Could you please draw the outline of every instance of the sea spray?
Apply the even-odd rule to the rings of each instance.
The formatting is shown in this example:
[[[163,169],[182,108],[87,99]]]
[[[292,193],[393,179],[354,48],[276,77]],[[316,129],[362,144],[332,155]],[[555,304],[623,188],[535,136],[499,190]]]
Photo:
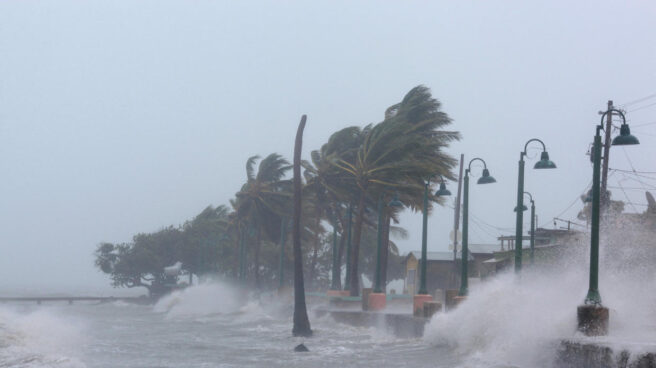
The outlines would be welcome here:
[[[0,309],[0,366],[9,367],[87,367],[78,357],[80,344],[84,343],[85,335],[85,324],[80,320],[69,317],[65,317],[57,312],[56,308],[41,308],[35,310],[29,309],[20,311],[7,308]]]
[[[167,317],[206,316],[213,315],[222,315],[236,313],[246,303],[239,290],[224,282],[213,281],[191,286],[184,289],[175,291],[168,295],[161,298],[153,308],[155,312],[167,313]]]
[[[467,366],[489,367],[494,364],[528,367],[552,367],[560,340],[574,338],[621,347],[639,340],[644,349],[655,349],[656,341],[656,281],[654,267],[655,251],[653,235],[633,223],[607,220],[601,243],[600,291],[604,305],[610,309],[610,333],[606,337],[586,338],[576,331],[576,309],[583,301],[588,289],[589,267],[589,240],[569,245],[559,259],[547,266],[525,267],[520,277],[509,271],[471,288],[468,298],[453,311],[433,317],[426,329],[425,341],[437,346],[449,346],[458,354]]]

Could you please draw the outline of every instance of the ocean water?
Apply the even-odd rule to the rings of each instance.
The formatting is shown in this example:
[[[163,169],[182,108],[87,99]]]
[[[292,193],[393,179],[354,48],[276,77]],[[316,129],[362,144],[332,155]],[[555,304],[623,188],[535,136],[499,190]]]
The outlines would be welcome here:
[[[451,356],[448,347],[438,348],[421,339],[398,339],[376,329],[358,328],[337,324],[328,317],[311,319],[314,334],[313,338],[296,338],[291,336],[291,307],[274,299],[257,301],[252,298],[238,303],[235,290],[223,283],[211,283],[192,287],[164,298],[154,306],[135,305],[119,302],[102,304],[86,303],[46,303],[39,306],[32,304],[7,304],[0,306],[0,367],[325,367],[348,366],[371,367],[391,366],[406,367],[457,367],[457,357]],[[292,348],[302,342],[310,349],[310,353],[295,353]]]
[[[437,315],[428,323],[424,338],[400,339],[374,328],[358,328],[336,323],[329,317],[315,318],[310,311],[314,336],[310,338],[291,337],[291,307],[288,302],[271,297],[244,297],[228,284],[217,282],[197,285],[162,298],[156,305],[146,306],[119,302],[99,304],[87,303],[3,304],[0,308],[0,367],[292,367],[451,367],[455,368],[552,367],[560,340],[567,338],[582,338],[576,331],[576,307],[585,294],[585,272],[573,271],[557,275],[526,271],[520,280],[510,273],[473,287],[469,299],[454,311]],[[611,335],[590,340],[609,343],[638,342],[649,351],[656,346],[654,296],[642,296],[643,302],[626,302],[627,298],[639,297],[640,288],[607,287],[607,300],[619,309],[611,309]],[[310,353],[294,353],[293,348],[302,342],[310,349]]]
[[[634,351],[656,351],[656,270],[654,266],[653,240],[648,239],[642,242],[614,241],[615,246],[602,247],[600,289],[604,303],[610,310],[610,332],[608,336],[591,338],[581,336],[576,330],[576,308],[584,300],[588,284],[588,249],[583,245],[554,265],[547,267],[526,267],[520,278],[510,272],[471,286],[468,299],[452,312],[436,314],[427,325],[424,338],[400,339],[373,328],[358,328],[336,323],[329,316],[320,318],[310,315],[314,336],[310,338],[291,337],[292,311],[290,300],[264,296],[247,296],[225,282],[210,282],[194,286],[162,298],[156,305],[146,306],[119,302],[102,304],[86,303],[4,304],[0,306],[0,367],[326,367],[425,367],[450,368],[553,367],[560,340],[575,339],[605,344]],[[292,348],[303,342],[311,351],[307,353],[295,353]],[[627,246],[644,243],[643,247]]]

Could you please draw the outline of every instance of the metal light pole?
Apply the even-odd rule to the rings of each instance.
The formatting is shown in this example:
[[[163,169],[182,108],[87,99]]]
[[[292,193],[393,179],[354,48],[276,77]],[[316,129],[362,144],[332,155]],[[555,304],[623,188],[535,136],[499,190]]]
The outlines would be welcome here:
[[[279,262],[279,270],[278,274],[279,282],[279,288],[282,288],[284,283],[284,257],[285,253],[286,231],[286,218],[282,216],[281,221],[280,249]]]
[[[346,258],[346,271],[344,289],[345,291],[349,291],[350,285],[350,271],[351,267],[350,262],[351,258],[350,253],[351,255],[351,243],[352,221],[352,206],[349,202],[347,219],[348,223],[347,230],[347,235]]]
[[[601,297],[598,288],[599,239],[600,207],[600,188],[601,148],[602,148],[600,131],[603,130],[603,120],[606,115],[615,112],[621,116],[623,123],[620,129],[620,136],[615,137],[612,142],[612,145],[632,145],[639,144],[638,139],[631,134],[624,115],[620,110],[610,109],[602,114],[601,118],[601,122],[596,128],[596,134],[594,138],[593,151],[593,172],[592,195],[591,242],[589,290],[585,300],[585,304],[601,305]]]
[[[383,293],[383,288],[381,284],[381,254],[383,245],[382,244],[382,231],[383,225],[382,221],[384,206],[383,199],[383,195],[381,194],[378,201],[378,215],[377,238],[377,255],[376,259],[375,280],[374,284],[373,293]],[[398,195],[395,196],[387,205],[391,207],[401,207],[404,205],[398,200]]]
[[[534,263],[535,239],[536,222],[535,211],[535,203],[530,193],[526,192],[525,193],[529,194],[531,202],[531,225],[530,248],[530,263],[533,267]]]
[[[599,236],[600,208],[601,146],[602,148],[600,131],[603,130],[603,120],[606,115],[616,113],[620,115],[623,121],[620,130],[620,136],[615,137],[612,142],[612,145],[632,145],[639,144],[638,139],[631,134],[624,115],[621,111],[611,108],[602,114],[600,123],[596,128],[596,132],[593,145],[593,172],[592,195],[591,232],[590,263],[589,288],[583,306],[579,306],[577,312],[579,330],[589,335],[605,335],[607,332],[609,315],[608,309],[602,306],[598,285],[599,261]]]
[[[540,143],[542,145],[543,149],[540,160],[535,164],[534,169],[553,169],[557,167],[549,158],[545,145],[541,140],[534,138],[526,142],[524,149],[520,154],[518,176],[517,199],[517,204],[516,208],[520,209],[524,206],[523,202],[524,184],[524,157],[527,153],[527,148],[530,143],[535,141]],[[523,211],[518,211],[516,217],[515,254],[515,272],[517,273],[521,272],[522,264],[522,254],[523,220]]]
[[[532,196],[529,192],[522,192],[530,197],[531,205],[531,224],[530,233],[531,231],[530,240],[530,264],[533,265],[534,263],[534,254],[535,236],[534,234],[535,230],[535,205]],[[529,210],[524,204],[522,207],[522,211]],[[515,207],[514,211],[516,211],[519,209]]]
[[[423,219],[422,230],[422,247],[420,267],[420,286],[417,294],[424,295],[428,294],[426,278],[427,258],[427,220],[428,198],[430,183],[430,177],[425,182],[425,188],[423,200],[422,221]],[[447,191],[444,180],[441,176],[441,182],[439,190],[434,194],[437,196],[446,196],[451,195],[450,191]]]
[[[484,184],[495,183],[496,181],[489,173],[484,160],[478,157],[473,159],[469,162],[468,167],[465,171],[465,174],[463,186],[463,207],[462,230],[462,240],[461,263],[461,283],[458,295],[461,296],[467,296],[468,292],[468,218],[469,196],[469,174],[471,170],[471,163],[477,160],[482,162],[484,166],[482,176],[478,179],[477,184]]]

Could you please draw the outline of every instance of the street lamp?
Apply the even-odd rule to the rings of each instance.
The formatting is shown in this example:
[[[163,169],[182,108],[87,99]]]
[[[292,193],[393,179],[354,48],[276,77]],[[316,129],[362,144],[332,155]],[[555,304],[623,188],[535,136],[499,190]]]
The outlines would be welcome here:
[[[607,332],[609,316],[608,309],[602,306],[601,301],[601,297],[598,288],[599,246],[600,198],[601,139],[600,131],[603,130],[603,120],[606,115],[614,113],[618,113],[622,119],[623,123],[620,128],[620,135],[616,137],[612,140],[612,145],[634,145],[639,144],[639,140],[635,136],[631,135],[630,130],[624,115],[620,110],[614,109],[610,109],[602,114],[600,124],[596,126],[596,132],[593,145],[593,172],[592,195],[591,234],[589,288],[583,306],[579,306],[577,311],[578,321],[578,329],[588,335],[605,335]]]
[[[484,166],[482,176],[478,179],[477,184],[486,184],[495,183],[496,181],[490,174],[483,159],[479,158],[474,158],[469,162],[468,167],[465,171],[463,190],[463,207],[462,230],[462,240],[461,263],[461,284],[458,296],[462,297],[467,296],[468,292],[468,220],[469,194],[469,174],[471,170],[471,163],[477,160],[482,162]]]
[[[524,191],[524,194],[526,194],[530,197],[531,207],[531,215],[530,246],[530,264],[533,265],[534,263],[534,259],[535,237],[535,203],[532,196],[529,192]],[[522,211],[529,210],[524,204],[522,207]],[[517,207],[515,207],[514,211],[517,212]]]
[[[381,284],[381,255],[383,244],[382,246],[383,211],[384,209],[383,194],[380,194],[378,201],[378,216],[377,239],[377,246],[376,263],[374,285],[373,290],[368,299],[368,306],[370,310],[379,310],[385,308],[386,302],[386,295]],[[398,198],[398,192],[391,201],[386,205],[392,207],[402,207],[403,203]]]
[[[516,208],[523,208],[524,178],[524,158],[527,154],[527,148],[530,143],[535,141],[540,143],[543,149],[540,160],[534,165],[534,169],[555,169],[556,167],[555,163],[550,160],[544,143],[541,140],[534,138],[527,141],[523,150],[520,154],[518,179],[517,198],[517,204]],[[516,225],[515,248],[515,272],[517,273],[521,272],[522,262],[523,211],[516,211]]]
[[[430,182],[430,177],[425,182],[425,188],[423,200],[423,209],[422,214],[423,218],[422,233],[422,248],[420,268],[420,286],[417,294],[422,295],[428,295],[426,279],[427,255],[427,219],[428,197]],[[443,177],[440,175],[441,182],[438,190],[436,191],[435,196],[448,196],[452,194],[446,187]]]

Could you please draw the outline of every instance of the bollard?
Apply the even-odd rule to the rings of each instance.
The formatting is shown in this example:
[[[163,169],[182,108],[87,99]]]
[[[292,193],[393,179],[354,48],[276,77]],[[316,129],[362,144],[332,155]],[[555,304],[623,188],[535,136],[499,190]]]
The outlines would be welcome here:
[[[424,318],[430,318],[436,313],[441,311],[442,309],[442,303],[435,301],[425,301],[423,304],[423,314]]]
[[[424,308],[423,306],[425,302],[428,302],[433,300],[431,295],[427,294],[416,294],[413,298],[413,315],[416,317],[422,317],[424,314]]]
[[[587,305],[582,305],[577,308],[578,330],[588,336],[604,336],[608,334],[609,313],[609,309],[601,306]]]
[[[361,291],[361,298],[362,310],[364,311],[368,311],[369,309],[369,296],[372,292],[372,288],[362,288]]]
[[[445,311],[449,311],[453,309],[457,305],[457,301],[454,299],[458,296],[459,290],[455,289],[447,289],[445,293]]]
[[[368,297],[368,309],[371,311],[377,311],[385,309],[386,305],[386,294],[382,293],[370,293]]]

